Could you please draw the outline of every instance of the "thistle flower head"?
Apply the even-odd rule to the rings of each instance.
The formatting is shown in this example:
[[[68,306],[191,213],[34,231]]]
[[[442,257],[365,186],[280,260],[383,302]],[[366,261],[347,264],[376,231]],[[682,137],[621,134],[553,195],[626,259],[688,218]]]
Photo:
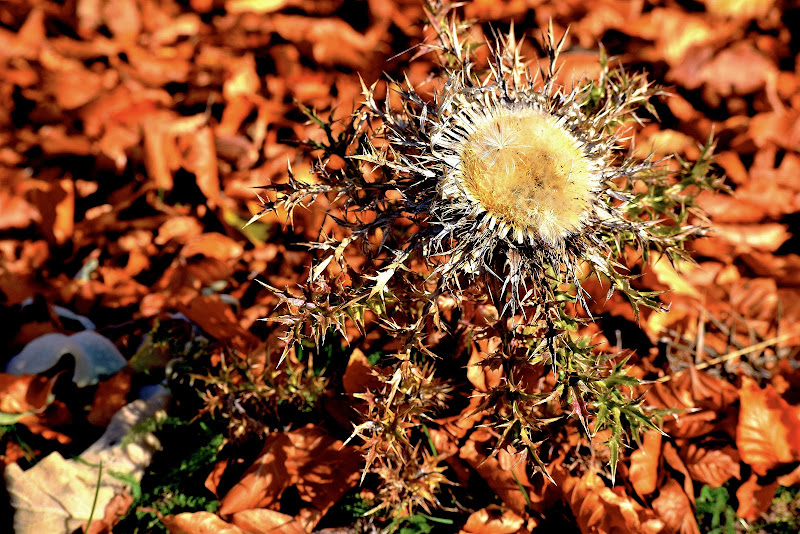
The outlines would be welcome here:
[[[553,288],[564,281],[580,286],[581,263],[586,262],[599,274],[616,279],[614,256],[620,251],[619,235],[643,247],[661,239],[650,231],[650,221],[636,221],[626,216],[625,205],[633,200],[633,181],[657,173],[652,160],[636,161],[618,153],[618,127],[624,120],[636,119],[636,108],[646,105],[656,91],[643,77],[605,70],[599,81],[579,83],[567,92],[556,84],[557,58],[563,39],[556,44],[551,31],[543,39],[547,65],[533,75],[520,56],[520,46],[512,34],[498,37],[487,71],[481,74],[458,36],[457,26],[438,25],[444,84],[442,90],[426,100],[411,86],[399,90],[403,105],[398,110],[376,104],[371,90],[365,90],[368,110],[384,124],[378,134],[388,140],[388,147],[373,148],[364,158],[389,169],[405,199],[405,209],[421,229],[399,257],[417,249],[434,267],[444,289],[458,292],[466,275],[468,282],[488,276],[501,280],[505,309],[519,309],[534,301],[538,306],[554,297]]]
[[[584,144],[567,126],[565,120],[536,106],[514,106],[497,103],[490,107],[477,110],[467,107],[459,118],[464,124],[444,130],[434,140],[434,148],[441,153],[448,150],[457,152],[458,162],[454,167],[444,166],[439,188],[446,202],[463,204],[466,211],[486,225],[498,228],[497,238],[505,239],[509,237],[518,245],[544,246],[553,249],[563,249],[565,238],[581,231],[588,218],[593,196],[598,190],[602,160],[593,160],[586,152]]]

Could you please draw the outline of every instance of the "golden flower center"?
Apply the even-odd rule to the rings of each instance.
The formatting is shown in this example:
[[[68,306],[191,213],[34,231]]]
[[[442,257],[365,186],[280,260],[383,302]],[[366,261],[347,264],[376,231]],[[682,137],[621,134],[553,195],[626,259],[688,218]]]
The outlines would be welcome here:
[[[581,229],[597,179],[591,171],[591,164],[578,140],[558,123],[557,117],[536,109],[500,110],[481,122],[461,147],[461,176],[464,187],[489,215],[510,227],[511,234],[521,241],[523,235],[537,237],[551,244],[561,243],[564,237]]]

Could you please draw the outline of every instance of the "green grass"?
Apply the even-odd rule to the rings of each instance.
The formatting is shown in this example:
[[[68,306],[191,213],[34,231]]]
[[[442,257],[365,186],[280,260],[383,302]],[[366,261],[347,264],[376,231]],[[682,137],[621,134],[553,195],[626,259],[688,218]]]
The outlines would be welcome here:
[[[728,485],[717,488],[712,488],[706,485],[701,489],[701,493],[696,502],[696,516],[700,531],[709,534],[740,534],[738,533],[793,534],[800,532],[800,488],[794,487],[778,487],[769,509],[759,520],[749,523],[738,517],[734,508],[735,503],[728,490]]]

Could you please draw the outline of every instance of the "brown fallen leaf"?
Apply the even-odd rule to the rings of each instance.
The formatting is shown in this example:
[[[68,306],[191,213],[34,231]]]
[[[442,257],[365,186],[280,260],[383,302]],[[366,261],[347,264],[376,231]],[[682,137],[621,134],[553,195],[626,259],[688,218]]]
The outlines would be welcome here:
[[[482,450],[486,443],[493,439],[487,431],[481,429],[473,432],[459,451],[459,457],[466,461],[483,479],[486,483],[502,500],[507,507],[518,514],[525,514],[528,500],[536,504],[536,496],[533,491],[533,487],[526,473],[524,464],[519,463],[508,471],[501,469],[499,460],[483,453]],[[521,486],[528,494],[528,499],[521,493]]]
[[[288,433],[293,449],[287,468],[296,481],[296,485],[300,498],[312,506],[301,511],[297,518],[300,525],[310,531],[331,507],[352,487],[358,483],[365,462],[360,451],[353,446],[344,446],[343,442],[330,437],[321,428],[310,425]]]
[[[628,474],[628,478],[631,482],[637,494],[641,496],[645,496],[654,492],[657,486],[661,452],[661,433],[653,430],[644,433],[642,446],[631,454],[630,459],[630,466]]]
[[[4,188],[0,188],[0,230],[6,230],[12,228],[25,228],[34,222],[39,222],[41,219],[41,214],[37,209],[23,198],[11,191],[9,191]]]
[[[351,354],[344,374],[342,378],[343,389],[348,395],[352,396],[358,393],[363,393],[369,390],[378,390],[381,386],[381,380],[373,373],[366,356],[361,349],[355,348]]]
[[[285,489],[294,484],[302,501],[308,505],[296,519],[298,525],[310,531],[328,509],[351,487],[357,483],[363,466],[363,457],[354,447],[344,447],[342,442],[330,437],[317,427],[309,425],[300,429],[285,433],[272,434],[267,439],[261,455],[222,499],[219,513],[226,516],[246,510],[268,507],[277,501]]]
[[[126,491],[112,498],[106,506],[104,511],[104,515],[100,518],[94,518],[88,528],[84,527],[85,534],[112,534],[114,525],[127,514],[134,501],[133,497]]]
[[[678,453],[677,447],[671,442],[668,441],[664,443],[662,451],[664,459],[669,466],[683,476],[683,491],[692,503],[694,505],[695,499],[692,480],[689,472],[683,460]]]
[[[294,43],[311,43],[314,60],[323,65],[342,65],[357,69],[364,69],[368,67],[379,46],[380,33],[374,29],[364,34],[360,33],[344,21],[336,18],[312,18],[301,16],[279,14],[272,17],[277,32],[285,39]]]
[[[653,500],[652,505],[653,509],[666,524],[669,532],[685,534],[701,534],[697,524],[691,502],[678,482],[673,479],[669,479],[659,490],[659,496]]]
[[[723,485],[732,478],[740,479],[739,452],[729,445],[722,448],[705,448],[691,443],[687,446],[680,449],[680,454],[692,479],[715,488]]]
[[[63,244],[72,237],[74,231],[75,207],[75,194],[74,183],[71,178],[62,178],[57,180],[41,182],[41,186],[31,190],[27,195],[30,202],[37,207],[41,217],[40,224],[43,232],[47,237],[49,241],[58,244]]]
[[[717,97],[723,98],[733,95],[745,95],[753,93],[764,87],[770,77],[777,76],[777,66],[762,54],[749,42],[740,41],[723,50],[704,66],[701,76],[705,83],[704,87],[705,91],[713,91]]]
[[[761,476],[766,475],[769,470],[784,464],[800,459],[800,406],[791,406],[778,395],[769,384],[762,390],[753,379],[744,376],[739,394],[741,405],[737,430],[736,442],[742,461],[750,465],[755,473]]]
[[[757,473],[753,472],[748,480],[743,483],[736,491],[736,496],[739,503],[737,510],[737,515],[745,520],[754,521],[769,509],[776,490],[778,486],[778,481],[774,480],[762,483]]]
[[[38,57],[40,49],[44,43],[46,38],[46,33],[44,24],[45,18],[45,13],[41,6],[37,6],[31,9],[25,21],[17,32],[10,31],[4,28],[0,28],[0,57],[19,57],[32,60]]]
[[[231,307],[217,295],[192,295],[187,302],[177,301],[174,307],[210,335],[219,340],[227,342],[231,347],[243,353],[247,353],[251,349],[259,344],[258,337],[241,327]]]
[[[208,512],[186,512],[175,515],[169,515],[161,518],[162,523],[166,526],[170,534],[249,534],[240,528],[225,521],[215,514]]]
[[[21,417],[26,414],[38,413],[42,411],[53,401],[52,392],[59,375],[50,377],[27,374],[28,375],[17,375],[0,373],[0,413],[4,418],[9,420],[14,417]],[[13,424],[7,421],[2,424]]]
[[[247,534],[307,534],[308,531],[300,524],[296,518],[273,510],[261,508],[236,512],[232,517],[233,524],[239,527]]]
[[[732,17],[746,19],[757,19],[766,16],[775,4],[775,0],[702,0],[706,7],[707,12],[715,16]]]
[[[140,11],[138,6],[136,0],[114,0],[112,1],[104,1],[101,8],[102,18],[104,22],[112,34],[117,40],[128,41],[132,41],[136,39],[142,28],[142,21]]]
[[[493,357],[498,349],[502,344],[500,338],[495,336],[491,338],[484,338],[479,340],[473,344],[470,358],[467,364],[467,378],[478,391],[486,392],[500,384],[503,376],[503,370],[498,360]]]
[[[789,108],[756,114],[750,121],[749,135],[757,147],[764,147],[771,143],[785,149],[797,151],[800,145],[800,110]]]
[[[239,482],[221,499],[219,513],[226,516],[242,510],[265,507],[278,499],[283,491],[293,483],[286,464],[291,446],[291,441],[285,433],[276,433],[267,437],[265,444],[258,458],[248,469]]]
[[[4,473],[7,487],[14,510],[14,526],[16,534],[69,534],[83,526],[88,519],[95,501],[97,510],[104,510],[110,501],[127,490],[127,484],[117,473],[124,474],[139,482],[158,444],[152,433],[136,434],[130,442],[123,443],[123,439],[134,425],[152,417],[156,412],[165,408],[169,396],[163,394],[152,397],[147,401],[139,400],[129,404],[115,415],[103,436],[81,454],[79,460],[65,459],[57,452],[51,453],[25,472],[16,464],[7,465]],[[103,516],[95,514],[98,519]]]
[[[563,467],[555,470],[553,476],[564,494],[564,498],[571,509],[582,532],[610,533],[615,532],[632,532],[644,534],[654,534],[663,532],[666,523],[657,517],[653,511],[645,508],[636,501],[623,493],[620,487],[615,490],[609,489],[596,473],[589,471],[580,478],[567,475]]]
[[[240,243],[222,234],[215,232],[207,232],[196,236],[188,240],[181,250],[182,257],[187,259],[196,255],[200,255],[221,260],[239,259],[244,249]]]
[[[666,419],[664,429],[670,436],[688,438],[701,436],[710,432],[716,428],[716,422],[725,417],[726,408],[735,403],[738,397],[738,392],[734,386],[703,371],[690,367],[668,382],[658,383],[647,391],[646,398],[652,405],[659,408],[685,410],[674,420]]]
[[[104,427],[108,425],[112,418],[121,408],[127,404],[127,396],[131,388],[131,371],[127,369],[123,369],[108,379],[99,382],[89,414],[87,416],[87,421],[92,424],[97,426]]]
[[[484,508],[471,514],[462,528],[462,533],[477,534],[513,534],[518,532],[525,522],[523,518],[511,511],[492,508]]]

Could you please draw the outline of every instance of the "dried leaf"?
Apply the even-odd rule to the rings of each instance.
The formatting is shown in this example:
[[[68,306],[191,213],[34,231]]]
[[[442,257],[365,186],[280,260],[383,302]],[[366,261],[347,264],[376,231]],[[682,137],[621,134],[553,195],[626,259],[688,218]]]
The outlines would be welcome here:
[[[525,522],[524,519],[512,511],[483,508],[471,514],[463,527],[462,532],[474,534],[513,534],[518,532]]]
[[[107,426],[114,415],[119,410],[127,404],[127,396],[131,388],[131,373],[124,369],[111,377],[107,380],[101,381],[98,385],[90,411],[87,417],[87,421],[92,424],[103,427]]]
[[[652,511],[643,507],[631,498],[623,494],[620,489],[614,490],[607,487],[603,481],[596,473],[590,472],[579,478],[569,476],[557,471],[554,477],[564,493],[565,499],[570,507],[582,532],[610,533],[614,532],[661,533],[665,526],[664,521],[656,517]]]
[[[481,450],[492,438],[487,432],[479,430],[472,433],[466,442],[459,451],[459,457],[466,461],[483,479],[487,484],[503,501],[508,508],[519,514],[525,514],[528,499],[533,500],[533,487],[528,478],[523,464],[518,464],[510,471],[503,470],[496,458],[485,455]],[[523,488],[529,496],[527,500],[522,493]]]
[[[736,492],[736,496],[739,503],[737,511],[737,515],[745,520],[754,521],[769,509],[776,490],[778,486],[778,481],[774,480],[762,483],[757,473],[753,472],[748,480],[741,485]]]
[[[344,374],[342,380],[344,391],[351,396],[358,393],[363,393],[369,390],[377,391],[381,386],[381,380],[372,372],[372,368],[363,352],[359,348],[355,348],[351,354]]]
[[[41,216],[38,210],[25,200],[4,189],[0,189],[0,221],[0,230],[6,230],[12,228],[26,228],[33,222],[37,222],[41,220]]]
[[[272,510],[266,509],[256,509],[252,510],[245,510],[237,512],[232,516],[232,522],[247,534],[305,534],[309,531],[304,528],[294,517]]]
[[[0,374],[0,424],[6,425],[12,424],[26,415],[43,412],[54,399],[52,391],[59,376],[50,377],[31,375]]]
[[[161,519],[162,523],[166,526],[170,534],[247,534],[247,532],[234,525],[228,523],[216,515],[209,512],[188,512],[170,516],[166,516]]]
[[[6,367],[6,371],[13,374],[38,374],[54,367],[64,356],[71,355],[75,361],[75,369],[72,379],[79,388],[96,384],[102,375],[112,375],[128,364],[113,342],[94,331],[88,330],[68,336],[58,333],[49,333],[33,340],[18,354],[9,361]]]
[[[498,386],[502,380],[503,372],[500,362],[492,357],[502,345],[502,340],[496,336],[494,337],[481,339],[473,344],[470,358],[467,364],[467,377],[476,389],[480,391],[486,392]]]
[[[770,470],[780,465],[800,459],[800,408],[791,406],[778,395],[769,384],[763,390],[750,378],[744,376],[739,394],[741,406],[736,441],[742,461],[750,465],[757,474],[763,476]]]
[[[264,447],[257,460],[253,463],[239,482],[221,499],[219,513],[226,516],[242,510],[265,507],[276,501],[284,490],[291,485],[293,481],[287,467],[288,456],[291,452],[291,441],[285,433],[276,433],[267,437]]]
[[[774,0],[749,0],[744,2],[740,0],[703,0],[708,12],[714,15],[731,17],[757,19],[766,16],[775,3]]]
[[[670,532],[674,532],[684,534],[701,534],[694,516],[692,504],[676,480],[670,479],[659,490],[659,495],[652,503],[653,509],[663,521],[664,520]]]
[[[633,485],[635,491],[641,496],[645,496],[654,492],[657,486],[658,476],[658,469],[660,464],[661,442],[661,433],[656,431],[651,430],[644,434],[642,446],[631,454],[630,465],[628,477]]]
[[[129,404],[116,415],[101,438],[80,455],[80,460],[66,460],[57,452],[52,453],[24,472],[15,464],[8,465],[5,470],[5,478],[12,505],[15,509],[14,526],[16,534],[70,534],[88,521],[95,498],[98,510],[103,510],[113,498],[127,490],[127,484],[122,477],[111,475],[118,473],[137,481],[141,480],[153,454],[158,447],[158,442],[152,434],[140,434],[135,436],[129,444],[121,445],[122,439],[135,424],[142,422],[166,406],[168,395],[162,394],[153,396],[147,402],[139,400]],[[102,462],[102,475],[98,468]],[[98,476],[101,484],[98,490]]]
[[[196,255],[200,255],[225,261],[227,260],[240,258],[244,250],[241,244],[226,236],[215,232],[208,232],[199,235],[189,240],[184,246],[181,251],[181,255],[185,258],[190,258]]]
[[[272,434],[267,439],[261,455],[234,487],[221,499],[220,514],[228,515],[251,509],[267,507],[278,500],[285,489],[292,485],[296,486],[301,499],[313,508],[297,518],[297,524],[310,531],[323,515],[347,490],[358,482],[363,463],[362,455],[354,447],[344,447],[341,441],[333,439],[314,426],[309,425],[293,432]]]
[[[687,469],[693,480],[697,481],[715,488],[721,486],[732,478],[740,479],[739,453],[731,446],[715,449],[701,447],[690,443],[687,447],[683,448],[680,452]]]

